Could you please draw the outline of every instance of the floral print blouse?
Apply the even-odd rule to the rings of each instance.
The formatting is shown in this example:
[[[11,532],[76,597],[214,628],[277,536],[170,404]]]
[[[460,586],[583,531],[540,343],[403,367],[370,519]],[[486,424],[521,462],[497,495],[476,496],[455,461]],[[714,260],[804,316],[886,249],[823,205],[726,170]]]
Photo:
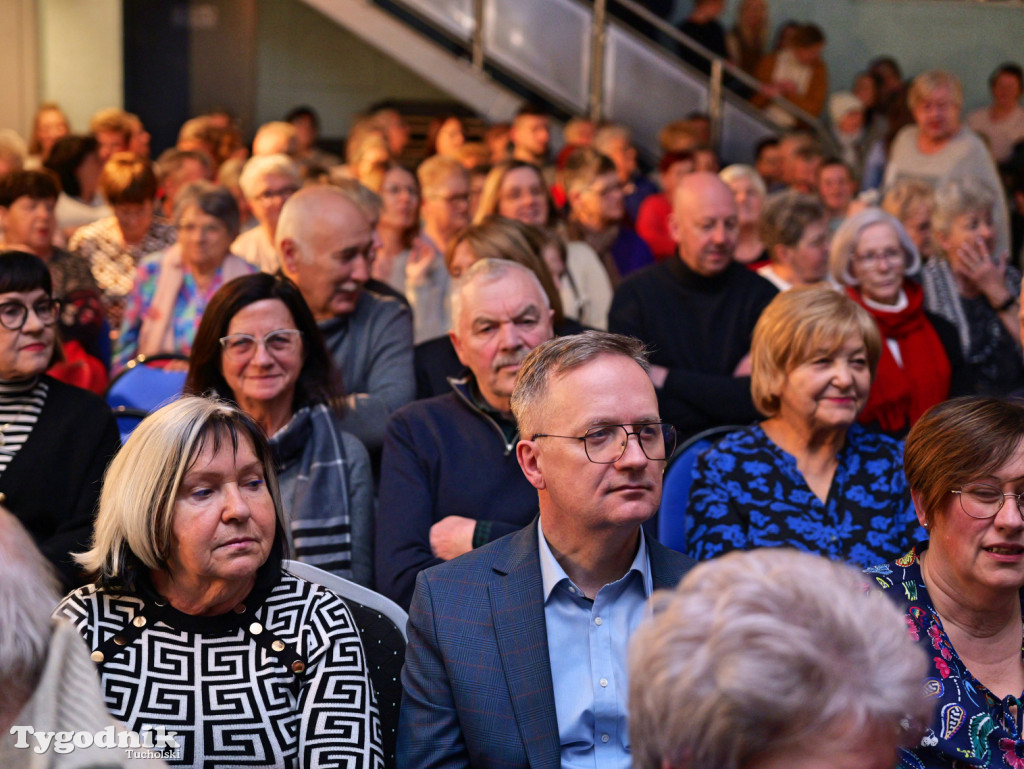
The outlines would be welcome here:
[[[921,543],[893,563],[871,567],[865,570],[906,613],[905,619],[909,634],[926,652],[931,659],[931,672],[924,682],[926,693],[936,701],[935,715],[919,746],[901,751],[898,769],[923,769],[963,767],[992,767],[1024,769],[1024,742],[1021,735],[1024,696],[999,699],[973,676],[960,659],[944,631],[941,619],[934,609],[921,573],[919,556],[927,547],[927,543]]]

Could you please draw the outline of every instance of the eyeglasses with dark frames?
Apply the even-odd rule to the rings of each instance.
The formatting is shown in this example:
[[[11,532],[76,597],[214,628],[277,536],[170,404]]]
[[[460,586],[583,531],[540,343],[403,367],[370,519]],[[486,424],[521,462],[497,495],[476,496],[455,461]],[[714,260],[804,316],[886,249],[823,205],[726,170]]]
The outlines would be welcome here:
[[[22,329],[27,319],[30,308],[22,302],[10,301],[0,305],[0,326],[8,330],[17,331]],[[51,298],[44,298],[34,303],[31,308],[38,318],[40,322],[47,326],[55,324],[59,314],[60,302]]]
[[[582,442],[589,462],[600,464],[615,464],[625,455],[630,435],[635,435],[642,451],[649,460],[663,461],[672,455],[676,445],[677,435],[675,428],[670,424],[661,422],[628,424],[602,425],[590,428],[583,436],[568,436],[538,433],[533,435],[531,440],[549,437],[573,440]]]
[[[964,485],[958,490],[951,490],[951,494],[959,495],[961,508],[968,516],[978,519],[988,519],[997,515],[1005,503],[1005,498],[1012,497],[1016,499],[1018,512],[1024,519],[1024,492],[1018,493],[1005,493],[997,487],[989,484],[981,483],[969,483]]]

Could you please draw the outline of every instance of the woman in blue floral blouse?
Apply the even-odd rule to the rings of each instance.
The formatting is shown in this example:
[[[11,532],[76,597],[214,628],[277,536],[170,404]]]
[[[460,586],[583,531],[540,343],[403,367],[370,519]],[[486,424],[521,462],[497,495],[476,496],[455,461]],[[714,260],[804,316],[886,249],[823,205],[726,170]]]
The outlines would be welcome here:
[[[936,701],[936,717],[916,748],[902,752],[900,769],[971,766],[1024,768],[1024,741],[1022,735],[1024,678],[1022,608],[1024,574],[1024,402],[962,397],[934,407],[913,427],[907,439],[905,465],[918,516],[931,537],[893,563],[866,569],[905,612],[908,631],[933,661],[925,689]]]
[[[764,311],[755,328],[751,351],[753,400],[767,420],[726,437],[697,460],[686,516],[687,553],[701,561],[731,550],[786,546],[863,566],[888,561],[905,552],[921,536],[902,469],[902,443],[854,424],[867,399],[882,349],[878,328],[866,311],[844,295],[823,285],[794,288],[777,296]]]

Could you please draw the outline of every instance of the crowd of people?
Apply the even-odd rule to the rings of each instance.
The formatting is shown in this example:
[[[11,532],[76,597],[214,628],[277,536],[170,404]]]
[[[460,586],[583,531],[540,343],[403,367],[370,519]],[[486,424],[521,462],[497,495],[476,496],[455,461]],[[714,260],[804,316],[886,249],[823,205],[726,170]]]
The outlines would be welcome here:
[[[551,116],[535,105],[476,136],[456,113],[432,119],[418,165],[408,165],[410,128],[397,110],[378,110],[351,126],[342,159],[319,148],[317,112],[305,106],[257,129],[250,147],[231,115],[218,111],[186,121],[175,145],[154,159],[140,118],[105,108],[78,134],[55,103],[41,105],[25,150],[0,135],[0,504],[0,631],[0,679],[13,694],[0,706],[0,727],[14,736],[28,717],[97,732],[114,719],[137,733],[162,728],[176,735],[170,766],[628,766],[690,768],[1023,766],[1021,637],[1024,564],[1024,431],[1021,270],[1024,211],[1024,83],[1019,65],[1003,64],[991,75],[992,105],[962,121],[963,93],[955,74],[932,69],[905,82],[892,58],[874,60],[849,89],[828,94],[820,28],[795,23],[766,51],[763,0],[744,0],[734,31],[715,29],[722,0],[698,0],[683,31],[762,80],[753,102],[770,109],[782,97],[812,116],[828,110],[838,156],[788,110],[779,111],[780,135],[750,148],[751,164],[717,157],[706,116],[695,112],[664,127],[655,169],[642,169],[628,126],[570,119],[554,154]],[[357,616],[337,594],[290,574],[283,560],[293,557],[383,594],[410,612],[400,717],[384,725]],[[187,371],[183,396],[146,417],[123,445],[104,395],[110,382],[144,360]],[[661,504],[662,479],[677,447],[712,430],[717,439],[695,462],[688,500]],[[103,702],[109,714],[47,710],[64,686],[51,649],[82,702]],[[655,516],[683,521],[683,553],[659,543]],[[4,736],[0,764],[18,766],[25,749]],[[381,730],[397,730],[397,756],[386,753]]]

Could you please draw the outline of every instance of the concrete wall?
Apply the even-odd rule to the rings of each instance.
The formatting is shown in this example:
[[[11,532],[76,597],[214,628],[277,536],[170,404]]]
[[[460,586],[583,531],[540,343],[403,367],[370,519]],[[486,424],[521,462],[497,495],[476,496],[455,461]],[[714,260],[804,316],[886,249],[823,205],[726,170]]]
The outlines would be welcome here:
[[[102,107],[123,107],[122,0],[37,0],[39,33],[39,101],[57,101],[68,115],[73,131],[86,132],[90,116]]]
[[[313,106],[320,114],[322,135],[338,137],[346,134],[354,117],[375,102],[387,99],[407,99],[428,101],[445,100],[450,97],[315,11],[297,0],[260,0],[258,4],[256,124],[280,118],[293,107],[303,103]]]
[[[0,4],[0,71],[5,74],[0,80],[0,128],[13,129],[27,139],[36,105],[38,75],[37,58],[38,38],[34,0],[8,0]]]

